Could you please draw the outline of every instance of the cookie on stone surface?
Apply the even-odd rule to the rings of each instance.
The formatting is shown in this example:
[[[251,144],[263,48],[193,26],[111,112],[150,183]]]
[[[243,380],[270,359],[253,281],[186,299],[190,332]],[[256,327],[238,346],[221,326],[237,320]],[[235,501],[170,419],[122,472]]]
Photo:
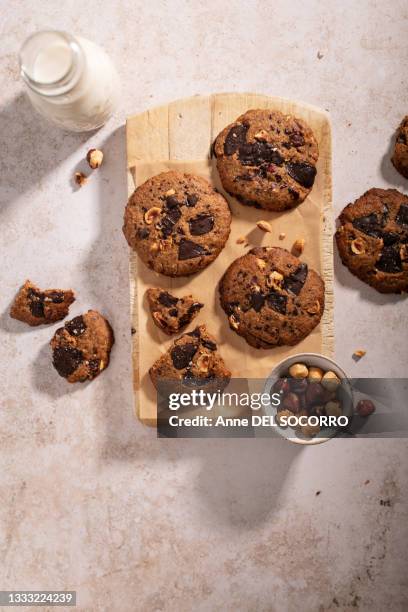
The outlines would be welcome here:
[[[192,332],[186,333],[174,341],[170,347],[153,365],[149,371],[152,382],[156,387],[160,379],[167,381],[177,381],[188,386],[202,386],[207,388],[224,388],[230,380],[231,373],[219,353],[215,339],[208,333],[205,324],[195,328]]]
[[[41,290],[28,279],[20,289],[12,305],[10,312],[10,316],[31,326],[37,326],[41,324],[52,323],[64,319],[68,314],[70,305],[75,301],[75,296],[73,290],[53,289]]]
[[[224,189],[243,203],[274,211],[280,211],[292,208],[303,202],[312,189],[316,174],[316,165],[318,158],[318,144],[310,127],[301,119],[272,110],[249,110],[226,128],[216,138],[213,149],[217,162],[217,167]]]
[[[357,277],[382,293],[399,293],[408,291],[408,197],[394,189],[387,189],[371,188],[354,202],[347,205],[339,216],[340,226],[336,233],[336,240],[339,253],[343,264]]]
[[[198,314],[204,304],[195,299],[191,294],[178,298],[172,295],[166,290],[158,288],[149,288],[146,293],[152,318],[156,326],[169,335],[177,333],[184,329]]]
[[[248,344],[256,348],[271,348],[275,346],[296,344],[308,335],[319,323],[323,313],[325,304],[324,283],[320,276],[288,251],[278,247],[256,247],[237,259],[229,266],[221,280],[219,288],[221,305],[228,317],[230,327],[238,334],[244,337]]]
[[[408,179],[408,114],[402,121],[397,130],[395,146],[393,155],[391,160],[394,166],[401,175]]]
[[[96,378],[109,364],[110,352],[114,342],[114,337],[112,329],[108,321],[98,311],[90,310],[87,312],[74,318],[56,331],[50,343],[52,350],[53,364],[58,373],[70,383],[82,382]]]
[[[154,176],[138,187],[130,198],[126,207],[123,230],[128,243],[148,266],[157,272],[173,277],[190,275],[208,266],[219,254],[227,241],[230,231],[231,215],[227,201],[203,177],[171,171]]]

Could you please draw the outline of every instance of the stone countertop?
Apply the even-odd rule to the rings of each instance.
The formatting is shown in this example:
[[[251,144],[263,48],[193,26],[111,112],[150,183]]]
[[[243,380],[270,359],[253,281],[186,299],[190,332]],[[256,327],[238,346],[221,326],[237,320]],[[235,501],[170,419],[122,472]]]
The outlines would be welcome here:
[[[184,2],[180,0],[67,3],[20,1],[3,7],[0,23],[0,238],[1,258],[0,327],[0,440],[1,491],[0,582],[2,589],[77,589],[80,610],[156,611],[222,610],[283,612],[347,609],[402,611],[407,608],[407,502],[406,440],[335,440],[314,448],[299,448],[282,440],[157,440],[154,431],[139,424],[133,416],[131,381],[127,246],[120,230],[126,194],[124,123],[126,116],[177,98],[223,91],[252,91],[298,99],[327,109],[332,117],[334,198],[335,213],[371,186],[408,188],[389,162],[391,137],[402,116],[407,113],[406,78],[408,67],[408,8],[404,0],[301,2]],[[95,134],[76,135],[61,132],[36,115],[24,95],[15,58],[20,44],[33,30],[46,28],[63,29],[100,42],[114,59],[122,79],[122,104],[108,124]],[[48,342],[57,325],[30,329],[8,317],[8,308],[18,286],[28,277],[41,286],[73,287],[79,297],[71,309],[72,316],[94,306],[109,317],[117,335],[110,368],[93,384],[70,386],[51,369]],[[354,376],[406,376],[408,356],[406,325],[407,301],[402,297],[382,296],[352,277],[335,259],[335,303],[336,359]],[[85,187],[76,191],[71,178],[91,146],[104,149],[106,161]],[[356,348],[364,348],[368,354],[357,364],[351,358]]]

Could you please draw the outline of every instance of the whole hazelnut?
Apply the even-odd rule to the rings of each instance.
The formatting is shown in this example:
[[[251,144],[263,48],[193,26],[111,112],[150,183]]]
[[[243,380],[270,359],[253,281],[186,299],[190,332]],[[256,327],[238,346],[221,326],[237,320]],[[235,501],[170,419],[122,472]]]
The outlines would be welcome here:
[[[103,152],[97,149],[90,149],[87,154],[86,158],[89,165],[92,169],[96,169],[100,167],[102,163],[103,159]]]
[[[342,415],[342,411],[340,402],[336,401],[330,401],[325,404],[325,411],[327,416],[333,416],[337,417]]]
[[[310,438],[315,436],[320,430],[320,426],[318,425],[305,425],[300,427],[301,431],[304,436]]]
[[[276,416],[276,420],[280,427],[285,427],[288,425],[283,425],[281,421],[281,417],[286,416],[288,419],[290,416],[294,416],[294,414],[289,410],[286,409],[279,411]]]
[[[327,371],[323,376],[321,382],[321,383],[324,387],[330,391],[335,391],[340,383],[340,380],[336,374],[332,371]]]
[[[322,369],[318,367],[312,366],[310,368],[309,366],[308,379],[312,382],[320,382],[322,378],[324,373]]]
[[[320,417],[326,415],[325,407],[322,405],[315,405],[312,410],[311,413],[312,414]]]
[[[370,415],[375,411],[375,407],[374,403],[370,400],[360,400],[357,404],[356,408],[356,412],[362,417],[366,417]]]
[[[289,380],[290,390],[297,394],[303,394],[306,392],[308,385],[307,381],[305,378],[299,379],[301,378],[293,378]]]
[[[287,378],[279,378],[274,384],[271,390],[275,393],[283,394],[284,393],[288,393],[290,390],[289,382]]]
[[[316,404],[322,403],[326,390],[317,382],[311,382],[307,387],[305,396],[307,407],[311,407]]]
[[[294,378],[307,378],[308,374],[308,369],[305,364],[300,363],[296,363],[291,366],[290,365],[289,372],[290,376]]]
[[[298,396],[294,393],[290,392],[284,396],[281,404],[283,409],[289,410],[290,411],[295,414],[299,411],[300,407],[300,402]]]

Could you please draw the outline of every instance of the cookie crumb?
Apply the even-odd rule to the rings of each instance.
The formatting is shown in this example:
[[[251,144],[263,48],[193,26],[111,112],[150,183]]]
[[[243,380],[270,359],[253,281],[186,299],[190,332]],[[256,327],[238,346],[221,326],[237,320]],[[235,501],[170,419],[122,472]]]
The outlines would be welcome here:
[[[287,235],[283,232],[282,231],[279,235],[279,240],[284,240],[286,236]]]
[[[364,356],[366,355],[366,351],[362,349],[357,349],[359,350],[355,350],[353,354],[353,358],[358,361],[359,360]]]
[[[315,495],[318,496],[322,493],[321,492],[319,489],[318,491],[316,491]]]
[[[323,52],[322,54],[319,50],[317,53],[317,57],[319,60],[323,58],[324,57]]]
[[[364,485],[368,485],[370,482],[370,481],[368,478],[364,483]]]
[[[80,172],[75,172],[74,179],[76,184],[81,187],[87,182],[87,177],[84,173]]]

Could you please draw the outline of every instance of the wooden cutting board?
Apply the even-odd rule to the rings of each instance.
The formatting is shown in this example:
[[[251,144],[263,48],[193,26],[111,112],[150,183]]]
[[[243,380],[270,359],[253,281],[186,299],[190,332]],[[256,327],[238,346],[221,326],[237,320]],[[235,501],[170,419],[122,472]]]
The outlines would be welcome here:
[[[244,207],[228,196],[233,215],[231,235],[225,249],[213,264],[200,274],[180,279],[171,279],[148,270],[134,252],[130,249],[130,293],[132,336],[133,382],[136,414],[144,424],[156,425],[156,395],[148,376],[148,368],[172,342],[150,320],[143,295],[147,286],[158,286],[174,290],[177,296],[191,292],[207,305],[196,320],[197,324],[205,322],[220,344],[220,351],[235,376],[263,377],[267,375],[276,363],[287,356],[301,352],[319,352],[332,357],[334,347],[333,322],[333,241],[331,174],[331,133],[328,113],[312,106],[280,98],[248,93],[244,94],[219,94],[187,98],[129,117],[126,124],[129,197],[134,192],[135,187],[152,175],[171,168],[194,172],[210,178],[220,190],[219,178],[210,161],[210,147],[217,133],[249,108],[271,108],[303,118],[312,128],[319,143],[319,156],[317,177],[311,194],[303,204],[283,215]],[[216,285],[224,269],[231,261],[245,252],[244,246],[236,244],[237,231],[255,237],[252,244],[275,245],[290,249],[294,238],[306,235],[306,249],[301,258],[320,272],[324,279],[326,288],[326,305],[321,323],[312,334],[295,347],[279,347],[265,351],[250,348],[244,340],[229,330],[225,315],[220,312],[218,301],[212,294],[216,294]],[[265,238],[259,230],[252,231],[259,219],[265,219],[272,223],[273,232]],[[287,233],[286,241],[278,241],[277,233],[283,225]]]

